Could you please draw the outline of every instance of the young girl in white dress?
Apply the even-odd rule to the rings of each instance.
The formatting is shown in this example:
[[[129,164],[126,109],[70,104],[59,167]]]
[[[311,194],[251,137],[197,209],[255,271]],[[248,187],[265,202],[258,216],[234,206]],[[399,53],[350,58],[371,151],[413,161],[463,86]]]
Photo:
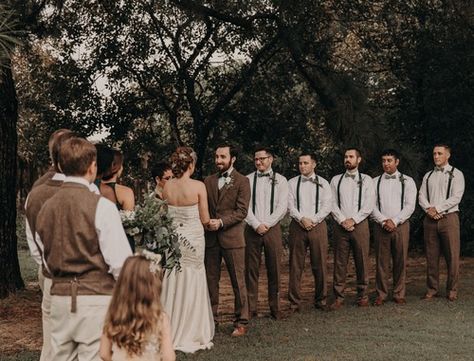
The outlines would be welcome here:
[[[159,264],[160,256],[148,251],[143,251],[141,255],[129,257],[125,262],[114,289],[110,305],[107,313],[100,345],[100,358],[105,361],[175,361],[175,355],[172,344],[169,318],[162,308],[160,300],[161,286],[161,268]]]

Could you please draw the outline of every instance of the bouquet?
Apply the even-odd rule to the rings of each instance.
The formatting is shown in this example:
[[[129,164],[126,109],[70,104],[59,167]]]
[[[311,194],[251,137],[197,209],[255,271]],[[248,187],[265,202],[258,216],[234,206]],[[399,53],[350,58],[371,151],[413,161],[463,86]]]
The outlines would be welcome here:
[[[181,269],[180,261],[181,255],[180,245],[193,249],[188,241],[177,233],[171,217],[169,216],[166,201],[159,200],[153,195],[146,195],[142,204],[136,206],[135,211],[120,211],[122,221],[126,234],[134,238],[137,242],[137,244],[143,246],[147,251],[162,255],[162,267],[166,269],[171,269],[176,267],[177,271]]]

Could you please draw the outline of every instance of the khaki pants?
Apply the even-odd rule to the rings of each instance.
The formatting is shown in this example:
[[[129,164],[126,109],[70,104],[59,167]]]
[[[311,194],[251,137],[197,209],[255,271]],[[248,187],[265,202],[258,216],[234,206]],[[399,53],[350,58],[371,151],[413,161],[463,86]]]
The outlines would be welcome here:
[[[111,296],[77,296],[77,312],[71,313],[71,296],[59,296],[53,295],[51,298],[51,344],[52,352],[50,360],[55,361],[69,361],[77,358],[78,361],[100,361],[99,353],[100,339],[107,310],[110,302]]]
[[[246,248],[246,279],[248,291],[249,309],[251,313],[257,313],[259,271],[261,260],[262,247],[265,255],[265,263],[267,271],[268,287],[268,300],[271,313],[276,316],[280,310],[279,292],[280,288],[280,266],[283,250],[282,235],[279,223],[262,236],[256,233],[250,226],[246,226],[245,232]]]
[[[41,273],[43,286],[42,287],[43,294],[41,307],[42,311],[42,322],[43,340],[43,344],[41,352],[40,361],[51,361],[51,322],[50,318],[51,308],[51,298],[50,291],[52,283],[51,279],[43,276]],[[39,271],[41,272],[41,266]]]
[[[385,231],[380,224],[374,224],[375,251],[376,255],[376,291],[379,298],[385,300],[388,295],[388,283],[390,264],[390,260],[392,260],[393,286],[393,298],[406,298],[406,269],[408,256],[409,236],[410,228],[408,220],[397,227],[396,231],[390,232]]]
[[[351,249],[353,254],[356,269],[357,283],[357,300],[368,299],[367,290],[369,282],[369,277],[368,272],[370,264],[369,253],[370,236],[367,218],[365,220],[356,225],[354,230],[351,232],[346,231],[343,227],[337,224],[334,229],[334,284],[333,288],[336,299],[343,300],[347,272],[347,268]]]
[[[303,228],[294,220],[291,221],[289,231],[289,249],[290,253],[289,264],[290,269],[289,280],[289,300],[292,306],[300,307],[301,299],[301,278],[304,270],[305,258],[308,247],[309,249],[311,266],[315,284],[315,288],[314,303],[318,305],[325,305],[327,297],[327,266],[328,244],[327,226],[325,220],[308,232]]]
[[[441,220],[436,221],[427,216],[423,219],[425,248],[427,263],[427,295],[436,295],[439,291],[439,257],[442,252],[446,262],[448,271],[446,288],[447,296],[457,296],[457,290],[459,278],[460,244],[460,232],[458,212],[454,212],[444,216]]]
[[[235,298],[234,301],[234,307],[235,317],[234,324],[236,327],[248,324],[249,315],[247,291],[245,280],[245,248],[225,249],[218,246],[205,248],[205,263],[207,280],[214,320],[216,321],[219,301],[219,284],[221,273],[221,267],[222,257],[224,259],[230,278]]]

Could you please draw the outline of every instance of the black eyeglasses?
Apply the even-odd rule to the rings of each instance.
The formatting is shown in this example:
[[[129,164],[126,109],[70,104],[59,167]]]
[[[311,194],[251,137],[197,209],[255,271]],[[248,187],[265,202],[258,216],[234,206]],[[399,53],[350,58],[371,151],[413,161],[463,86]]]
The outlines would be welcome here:
[[[265,156],[267,157],[260,157],[254,158],[255,163],[256,162],[258,161],[262,162],[271,157],[269,156]]]

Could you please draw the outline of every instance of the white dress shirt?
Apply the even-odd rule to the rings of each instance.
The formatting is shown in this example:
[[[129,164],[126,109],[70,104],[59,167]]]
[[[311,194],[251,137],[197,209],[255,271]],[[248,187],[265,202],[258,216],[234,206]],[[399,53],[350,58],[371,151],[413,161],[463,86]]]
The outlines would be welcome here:
[[[275,226],[286,214],[288,205],[288,183],[285,177],[275,172],[271,169],[264,173],[269,173],[269,176],[257,177],[256,187],[255,208],[255,213],[253,212],[254,188],[254,179],[258,172],[254,172],[246,176],[250,180],[251,196],[248,214],[245,220],[255,231],[261,223],[269,227]],[[275,181],[274,190],[274,194],[273,213],[270,212],[272,182]]]
[[[115,204],[102,196],[98,202],[95,217],[95,226],[99,242],[99,247],[104,258],[105,263],[109,266],[109,273],[113,275],[116,280],[127,257],[132,256],[132,252],[124,230],[122,224],[119,212]],[[88,181],[81,177],[66,177],[64,182],[70,182],[82,184],[89,187]],[[43,251],[44,247],[38,233],[36,233],[36,240],[39,246]],[[43,263],[48,268],[43,255]]]
[[[288,209],[290,216],[299,222],[304,217],[308,218],[315,224],[321,223],[328,215],[331,211],[332,207],[332,192],[329,184],[324,178],[317,176],[314,173],[308,177],[302,176],[304,175],[294,177],[288,181],[289,194],[288,197]],[[316,211],[317,186],[319,189],[319,193],[317,209],[318,209],[317,214]],[[298,180],[301,178],[299,190],[299,196],[298,193]],[[298,195],[299,197],[299,204],[300,206],[298,211]]]
[[[358,170],[353,173],[354,177],[346,177],[347,172],[333,177],[330,183],[333,195],[333,203],[332,214],[337,223],[341,224],[344,220],[352,218],[355,222],[357,224],[366,219],[372,213],[375,203],[375,193],[372,179],[370,176],[360,173]],[[340,208],[338,204],[338,184],[341,179],[339,196],[340,194]],[[361,203],[360,210],[358,210],[360,189],[362,191],[361,196]]]
[[[451,175],[452,166],[448,164],[441,171],[436,168],[431,171],[426,173],[423,179],[421,187],[419,191],[419,204],[426,212],[428,208],[435,207],[438,213],[442,214],[446,214],[459,211],[459,204],[463,195],[465,187],[465,180],[462,172],[455,167]],[[451,179],[451,185],[449,195],[447,195],[448,188],[450,177]],[[426,185],[428,179],[429,196],[429,200]]]
[[[218,188],[219,190],[224,186],[226,182],[226,178],[229,178],[233,170],[233,168],[232,166],[226,171],[222,173],[227,173],[227,177],[220,176],[218,179]]]
[[[394,174],[390,175],[385,173],[373,179],[373,184],[375,189],[376,203],[371,216],[374,220],[382,226],[385,220],[390,219],[398,226],[408,220],[413,213],[415,209],[417,192],[416,185],[413,179],[403,173],[403,179],[400,178],[402,174],[398,170]],[[404,184],[403,206],[402,210],[402,179]],[[380,205],[378,202],[380,199]]]

